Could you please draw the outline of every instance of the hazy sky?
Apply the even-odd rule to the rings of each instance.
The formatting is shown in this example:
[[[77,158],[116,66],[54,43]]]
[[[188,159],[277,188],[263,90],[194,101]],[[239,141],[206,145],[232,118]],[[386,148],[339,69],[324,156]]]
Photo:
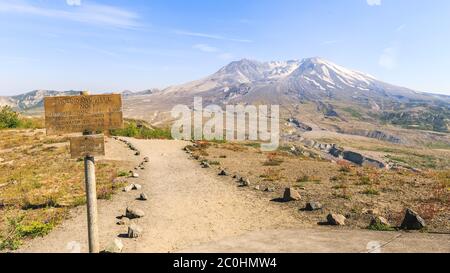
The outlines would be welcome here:
[[[450,94],[450,1],[446,0],[211,0],[114,0],[110,1],[94,0],[0,0],[0,95],[12,95],[37,89],[106,91],[141,90],[156,87],[163,87],[204,77],[214,72],[231,61],[246,58],[261,60],[284,60],[320,56],[341,65],[371,74],[384,81],[418,90]]]

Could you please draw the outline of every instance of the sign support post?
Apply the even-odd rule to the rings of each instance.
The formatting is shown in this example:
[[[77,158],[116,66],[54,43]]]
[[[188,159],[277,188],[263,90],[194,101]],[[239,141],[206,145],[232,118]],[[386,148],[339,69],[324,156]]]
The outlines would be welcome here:
[[[84,159],[85,178],[85,182],[87,205],[87,219],[88,229],[89,251],[91,253],[99,253],[100,251],[99,240],[98,223],[97,200],[96,185],[95,164],[95,160],[94,156],[86,155]],[[82,134],[85,135],[92,135],[92,132],[87,132],[87,131]],[[81,95],[89,95],[88,92],[81,92],[80,96]]]
[[[96,184],[95,165],[95,161],[93,156],[87,156],[84,158],[85,178],[86,193],[87,203],[87,219],[88,227],[89,249],[89,253],[99,253],[98,223],[97,202]]]

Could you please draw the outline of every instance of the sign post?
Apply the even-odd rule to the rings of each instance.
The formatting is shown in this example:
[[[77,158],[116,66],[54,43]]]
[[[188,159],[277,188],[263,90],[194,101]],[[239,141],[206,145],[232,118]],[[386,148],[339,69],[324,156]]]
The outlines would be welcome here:
[[[85,156],[84,160],[85,176],[85,181],[87,204],[87,214],[88,228],[89,250],[90,253],[99,253],[100,249],[99,250],[98,225],[97,200],[96,185],[95,164],[95,160],[93,156]]]
[[[88,230],[89,252],[92,253],[99,253],[100,251],[99,239],[98,228],[98,221],[97,200],[96,183],[95,164],[95,160],[94,155],[86,154],[84,159],[85,184],[87,207],[87,216]],[[93,134],[91,131],[84,131],[83,134],[85,136],[89,136]],[[81,92],[80,95],[83,96],[89,96],[88,92]]]
[[[46,97],[44,101],[46,130],[48,135],[55,134],[82,132],[84,136],[74,137],[70,138],[70,149],[72,158],[84,157],[85,186],[86,190],[88,234],[89,248],[89,253],[99,253],[100,249],[99,242],[97,202],[95,166],[95,155],[105,155],[104,139],[103,135],[94,135],[94,132],[122,128],[123,124],[122,107],[122,103],[121,96],[117,94],[109,95],[94,95],[90,96],[87,92],[81,92],[80,96]]]

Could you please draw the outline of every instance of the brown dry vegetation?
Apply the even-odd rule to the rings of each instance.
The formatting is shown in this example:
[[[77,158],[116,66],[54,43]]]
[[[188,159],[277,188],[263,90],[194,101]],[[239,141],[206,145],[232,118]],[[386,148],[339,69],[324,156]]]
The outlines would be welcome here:
[[[83,161],[70,159],[70,156],[67,137],[48,137],[43,130],[0,130],[0,249],[16,249],[20,244],[21,239],[45,235],[56,225],[67,216],[68,209],[85,203],[83,168]],[[108,199],[120,185],[112,182],[117,175],[121,162],[107,161],[96,161],[97,189],[99,199]]]
[[[269,200],[276,200],[282,196],[284,188],[293,187],[298,189],[302,197],[301,201],[279,204],[285,209],[296,210],[301,219],[311,224],[316,224],[325,220],[327,214],[331,212],[340,213],[348,217],[348,223],[350,227],[367,228],[371,218],[369,210],[373,210],[389,220],[394,226],[399,226],[406,208],[411,208],[417,211],[428,223],[428,231],[450,232],[450,169],[438,170],[429,170],[421,172],[415,172],[408,170],[392,170],[358,167],[343,161],[333,162],[316,158],[292,155],[287,147],[282,147],[277,153],[262,153],[255,144],[219,143],[211,143],[203,142],[197,147],[190,147],[194,152],[194,158],[215,162],[230,173],[239,175],[250,179],[252,185],[248,190],[254,191],[258,195]],[[318,201],[324,205],[324,210],[315,212],[301,211],[307,201]],[[263,189],[267,187],[275,187],[275,192],[271,193],[253,189],[257,184]]]

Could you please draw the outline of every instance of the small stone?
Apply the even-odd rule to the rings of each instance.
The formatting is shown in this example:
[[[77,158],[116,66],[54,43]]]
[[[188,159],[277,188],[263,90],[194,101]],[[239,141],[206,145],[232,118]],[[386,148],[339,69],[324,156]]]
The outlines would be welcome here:
[[[125,217],[129,218],[130,219],[141,218],[145,216],[145,214],[142,210],[134,208],[132,208],[128,207],[126,210]]]
[[[380,216],[376,216],[372,218],[370,224],[369,223],[369,228],[374,227],[378,228],[382,227],[386,228],[390,228],[391,225],[390,224],[386,218]]]
[[[136,190],[141,190],[142,188],[143,187],[139,184],[133,184],[133,188],[131,189]]]
[[[137,238],[141,236],[142,234],[143,229],[139,226],[135,224],[131,224],[128,228],[128,238]]]
[[[147,194],[143,193],[141,193],[139,199],[139,200],[143,201],[147,201],[148,199],[148,198]]]
[[[380,213],[378,209],[376,208],[372,209],[363,209],[362,212],[363,214],[374,215],[379,215]]]
[[[135,172],[132,172],[132,173],[131,177],[134,178],[139,178],[139,174]]]
[[[135,156],[139,156],[140,154],[140,152],[138,151],[136,151]]]
[[[310,211],[314,211],[319,210],[323,208],[322,204],[318,202],[308,202],[307,204],[306,202],[305,210]]]
[[[404,219],[401,225],[402,230],[403,229],[412,230],[418,230],[422,229],[427,226],[423,218],[416,212],[410,209],[407,209],[405,215]]]
[[[283,197],[283,199],[285,202],[296,201],[300,200],[301,198],[300,194],[293,188],[286,188]]]
[[[218,175],[221,176],[227,176],[228,174],[225,170],[221,170]]]
[[[210,164],[208,162],[204,161],[203,161],[199,164],[204,168],[210,168]]]
[[[133,190],[134,186],[135,185],[131,184],[129,185],[125,187],[124,187],[123,191],[126,192],[131,192],[129,191]]]
[[[106,253],[121,253],[123,248],[123,244],[121,240],[117,238],[111,242],[109,243],[103,252]]]
[[[333,225],[340,226],[344,226],[345,224],[345,220],[346,220],[345,216],[344,216],[340,214],[328,214],[327,219],[328,224]]]
[[[261,186],[260,185],[256,185],[254,188],[254,189],[259,191],[261,188]]]
[[[274,192],[275,190],[276,189],[272,187],[268,187],[263,191],[268,192]]]
[[[150,161],[149,157],[144,157],[144,162],[149,162]]]
[[[122,217],[117,223],[117,225],[125,226],[130,224],[130,219],[126,217]]]
[[[248,179],[242,179],[243,183],[242,181],[242,186],[245,187],[249,187],[251,184],[250,180]]]

